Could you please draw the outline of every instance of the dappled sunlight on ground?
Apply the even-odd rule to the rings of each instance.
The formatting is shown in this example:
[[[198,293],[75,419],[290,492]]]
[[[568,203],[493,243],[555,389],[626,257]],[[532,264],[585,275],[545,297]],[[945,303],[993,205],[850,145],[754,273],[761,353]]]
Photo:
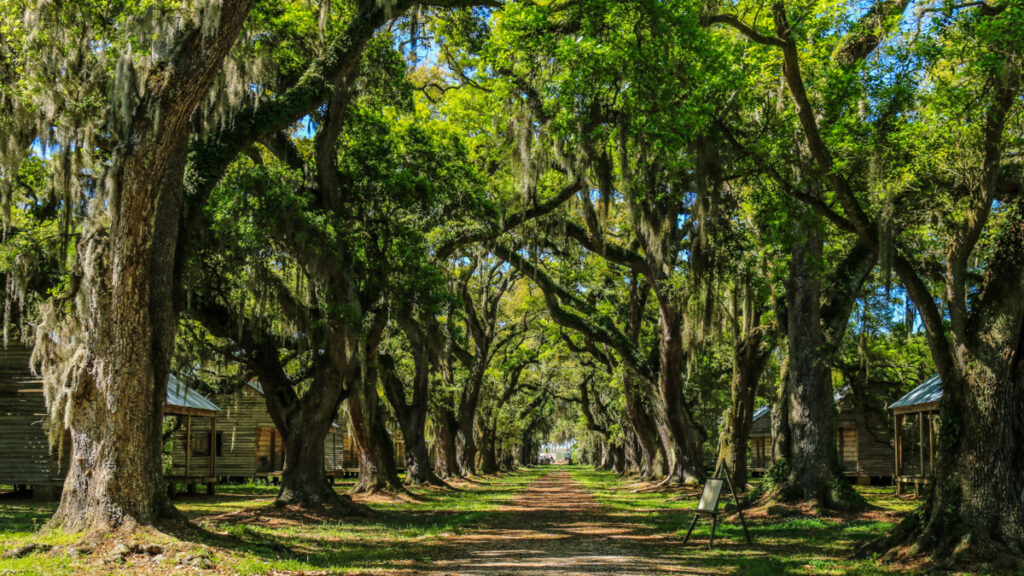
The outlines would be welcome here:
[[[369,504],[376,513],[363,517],[342,517],[272,506],[276,488],[268,485],[223,486],[217,496],[182,497],[176,503],[198,529],[171,534],[149,533],[123,558],[112,557],[110,546],[84,554],[72,548],[74,537],[34,533],[51,515],[55,505],[0,498],[0,552],[40,541],[55,548],[0,562],[0,574],[159,574],[239,574],[316,575],[351,574],[487,576],[521,574],[538,576],[685,574],[894,574],[907,566],[884,566],[871,559],[853,559],[850,554],[858,545],[884,533],[919,502],[895,498],[891,487],[857,488],[876,508],[866,513],[747,518],[754,543],[747,546],[736,518],[726,517],[716,536],[714,550],[708,550],[709,522],[702,519],[687,546],[681,544],[699,493],[694,490],[656,491],[652,485],[584,467],[545,466],[497,476],[453,480],[451,489],[412,487],[409,495],[355,496],[355,501]],[[154,541],[162,550],[156,555],[144,551]],[[341,494],[349,485],[338,485]]]

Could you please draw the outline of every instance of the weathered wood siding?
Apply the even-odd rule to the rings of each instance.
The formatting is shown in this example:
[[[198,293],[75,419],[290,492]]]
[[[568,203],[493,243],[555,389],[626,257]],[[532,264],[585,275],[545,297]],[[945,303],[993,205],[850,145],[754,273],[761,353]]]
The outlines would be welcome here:
[[[858,438],[858,429],[855,427],[839,427],[837,430],[837,454],[844,472],[851,473],[859,473]]]
[[[766,469],[772,464],[772,458],[771,440],[770,436],[752,436],[749,443],[750,447],[750,469],[758,471]]]
[[[749,463],[749,467],[754,471],[762,471],[768,468],[772,463],[772,444],[771,413],[767,412],[752,422],[748,443],[750,456]]]
[[[41,379],[32,375],[29,365],[31,350],[27,345],[11,342],[6,348],[0,347],[0,483],[45,486],[61,485],[66,474],[71,442],[58,443],[64,451],[62,455],[56,445],[51,449],[46,426],[47,414]]]
[[[847,398],[840,402],[837,408],[837,452],[845,472],[867,479],[871,477],[892,477],[894,468],[894,453],[892,432],[885,413],[881,410],[865,410],[856,408],[851,400]],[[771,417],[767,414],[753,422],[750,435],[750,466],[755,469],[765,468],[771,464]],[[766,457],[762,457],[758,452],[766,445]]]
[[[281,471],[284,463],[284,453],[282,439],[267,410],[263,394],[247,384],[238,393],[214,395],[209,398],[222,409],[216,420],[216,430],[220,439],[221,451],[216,463],[216,476],[221,477],[233,477],[250,478],[270,475]],[[343,457],[344,444],[343,428],[335,427],[325,441],[325,468],[330,472],[342,467],[356,466]],[[185,424],[174,435],[172,475],[181,476],[185,475]],[[196,455],[194,451],[190,463],[191,475],[206,475],[209,470],[209,457]],[[201,435],[209,436],[212,424],[208,418],[192,417],[192,431],[194,440]]]
[[[856,429],[856,474],[865,477],[892,477],[894,467],[894,459],[893,436],[885,414],[882,410],[856,409],[849,400],[840,402],[837,418],[837,428],[842,429]]]

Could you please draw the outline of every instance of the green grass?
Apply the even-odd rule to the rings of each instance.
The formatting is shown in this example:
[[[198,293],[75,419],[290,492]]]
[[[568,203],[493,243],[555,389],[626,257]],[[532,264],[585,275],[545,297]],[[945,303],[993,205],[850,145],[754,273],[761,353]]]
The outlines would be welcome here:
[[[186,555],[216,550],[216,572],[236,574],[261,574],[271,571],[296,571],[327,570],[340,573],[355,571],[405,569],[443,555],[458,555],[458,550],[446,549],[437,542],[437,537],[446,534],[462,534],[490,527],[501,521],[503,513],[497,511],[502,504],[544,472],[529,470],[499,477],[477,478],[466,488],[448,491],[414,489],[415,500],[375,503],[371,507],[379,513],[368,518],[339,521],[318,519],[312,522],[264,522],[269,513],[260,519],[216,520],[216,516],[246,510],[256,513],[271,506],[277,487],[263,483],[221,486],[216,496],[181,497],[176,502],[178,509],[200,526],[212,532],[226,533],[237,539],[228,546],[216,535],[200,536]],[[25,501],[0,501],[0,552],[32,541],[53,545],[73,543],[75,536],[35,533],[53,513],[54,505]],[[0,573],[61,575],[78,573],[91,566],[88,560],[40,553],[16,560],[0,560]],[[162,568],[169,572],[176,572],[173,561]],[[149,566],[138,565],[139,571],[148,571]],[[348,486],[340,484],[337,489],[342,492]]]
[[[897,573],[896,568],[888,568],[871,559],[856,560],[850,558],[851,552],[860,544],[884,534],[894,526],[891,522],[820,517],[810,518],[801,517],[782,520],[746,519],[754,545],[746,546],[740,523],[721,522],[716,533],[716,548],[709,551],[706,546],[710,531],[710,520],[701,518],[686,549],[686,562],[696,570],[716,570],[739,574],[884,574]],[[571,472],[574,478],[595,494],[599,501],[610,508],[625,521],[642,525],[654,532],[675,534],[680,539],[684,537],[692,519],[698,496],[687,497],[671,494],[631,491],[623,480],[612,473],[576,466]],[[873,506],[902,513],[917,505],[896,499],[892,487],[857,487]]]
[[[221,486],[216,496],[180,497],[177,507],[199,526],[211,531],[183,543],[166,536],[178,555],[207,555],[213,559],[215,569],[204,573],[257,574],[275,572],[327,571],[331,573],[413,571],[432,560],[461,557],[464,551],[444,536],[467,534],[506,526],[514,513],[502,506],[552,467],[540,467],[498,477],[475,479],[475,483],[456,491],[414,490],[416,499],[371,504],[379,513],[367,518],[338,521],[320,517],[309,520],[281,519],[270,507],[277,487],[263,483]],[[720,526],[713,552],[705,547],[710,525],[702,520],[693,537],[704,542],[679,546],[697,502],[676,494],[632,492],[625,481],[612,474],[579,466],[564,468],[603,504],[614,521],[636,526],[638,532],[654,537],[639,553],[659,555],[668,562],[702,572],[746,574],[887,574],[893,571],[873,561],[848,559],[850,549],[892,528],[890,523],[865,519],[797,518],[776,521],[756,520],[749,523],[755,546],[745,546],[740,526],[727,522]],[[52,513],[55,505],[21,500],[0,500],[0,551],[33,541],[56,545],[74,543],[76,535],[36,534]],[[97,574],[111,573],[99,560],[41,553],[14,560],[0,560],[0,574],[42,574],[54,576],[90,571]],[[917,504],[894,498],[891,488],[857,488],[876,506],[903,513]],[[180,569],[172,556],[161,563],[140,562],[117,566],[117,570],[141,573],[177,573]],[[228,542],[213,533],[227,533],[233,538]]]

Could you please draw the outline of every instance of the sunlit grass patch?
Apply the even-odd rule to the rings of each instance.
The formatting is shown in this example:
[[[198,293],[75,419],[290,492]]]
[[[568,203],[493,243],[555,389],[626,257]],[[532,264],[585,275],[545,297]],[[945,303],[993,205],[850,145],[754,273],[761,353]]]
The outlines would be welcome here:
[[[889,574],[898,572],[871,559],[851,559],[852,552],[860,544],[886,533],[894,527],[893,522],[879,520],[877,513],[851,517],[799,517],[783,519],[746,518],[754,543],[751,547],[746,544],[738,517],[727,514],[721,519],[716,534],[714,551],[706,548],[712,524],[707,517],[699,520],[684,554],[687,564],[703,568],[725,569],[727,573],[746,574]],[[601,503],[626,522],[643,525],[657,533],[669,535],[681,540],[689,527],[699,496],[700,486],[689,490],[663,492],[650,490],[648,486],[635,484],[610,472],[585,468],[572,468],[572,477],[593,492]],[[917,503],[896,498],[891,486],[856,487],[876,507],[894,518],[914,508]],[[732,500],[727,490],[722,497],[722,505]]]

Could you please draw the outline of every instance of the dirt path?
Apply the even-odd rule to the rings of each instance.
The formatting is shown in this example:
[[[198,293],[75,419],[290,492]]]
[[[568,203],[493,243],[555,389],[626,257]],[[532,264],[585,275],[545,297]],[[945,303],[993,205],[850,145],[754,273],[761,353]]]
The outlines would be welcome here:
[[[435,560],[423,573],[434,575],[485,575],[526,574],[544,576],[587,574],[642,575],[684,573],[679,561],[680,546],[676,539],[652,533],[641,525],[629,523],[599,503],[588,490],[563,471],[555,471],[534,481],[504,509],[493,528],[453,538],[443,544],[462,551],[452,558]],[[694,573],[691,567],[686,573]]]

